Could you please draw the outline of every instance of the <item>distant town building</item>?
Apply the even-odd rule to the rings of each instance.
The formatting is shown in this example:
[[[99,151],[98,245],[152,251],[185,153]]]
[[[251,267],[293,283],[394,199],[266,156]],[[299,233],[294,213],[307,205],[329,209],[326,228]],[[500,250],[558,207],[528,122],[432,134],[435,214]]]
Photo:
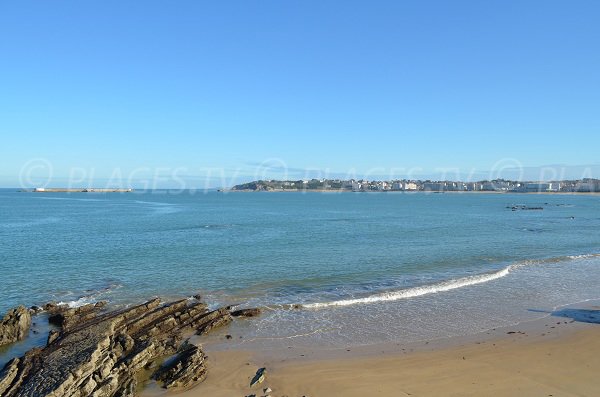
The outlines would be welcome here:
[[[425,182],[427,183],[423,183],[423,190],[425,191],[438,192],[446,190],[446,183],[444,182]]]
[[[575,186],[575,191],[580,192],[593,192],[597,191],[595,182],[583,181],[582,182],[578,182]]]
[[[414,180],[370,181],[363,179],[358,180],[322,179],[300,180],[294,181],[260,180],[234,186],[231,190],[276,191],[289,189],[324,190],[335,190],[340,189],[348,191],[424,191],[439,192],[450,191],[457,192],[470,191],[517,192],[525,193],[530,192],[600,192],[600,179],[585,178],[578,180],[544,181],[514,181],[499,179],[488,181],[465,182],[459,181],[428,181]],[[102,192],[107,191],[131,191],[123,189],[87,189],[86,191]],[[44,188],[34,188],[36,192],[44,192],[56,191],[56,189]],[[61,189],[61,191],[83,191],[80,189]]]
[[[549,183],[527,183],[525,186],[525,190],[529,192],[554,192],[559,191],[560,187],[561,186],[557,183],[553,182]]]

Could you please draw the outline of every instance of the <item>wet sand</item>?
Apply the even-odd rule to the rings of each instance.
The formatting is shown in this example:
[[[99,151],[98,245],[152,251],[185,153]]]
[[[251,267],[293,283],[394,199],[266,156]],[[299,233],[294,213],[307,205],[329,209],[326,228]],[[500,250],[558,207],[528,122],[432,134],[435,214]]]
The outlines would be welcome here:
[[[421,342],[419,346],[394,344],[338,350],[329,352],[293,349],[275,354],[238,351],[210,351],[210,346],[206,346],[209,358],[209,374],[205,382],[191,390],[177,393],[163,391],[154,384],[148,385],[142,396],[172,396],[189,397],[207,395],[216,397],[225,396],[307,396],[558,396],[600,396],[600,312],[596,306],[571,311],[560,317],[552,316],[530,323],[512,326],[465,338],[433,342]],[[267,369],[265,381],[261,384],[250,388],[250,381],[260,366]],[[268,387],[273,390],[269,394],[262,390]]]

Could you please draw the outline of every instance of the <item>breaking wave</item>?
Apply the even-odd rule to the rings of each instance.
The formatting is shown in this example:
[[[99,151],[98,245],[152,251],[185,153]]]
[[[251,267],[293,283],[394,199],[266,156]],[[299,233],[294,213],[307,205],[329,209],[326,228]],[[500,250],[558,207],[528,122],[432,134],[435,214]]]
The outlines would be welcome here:
[[[66,305],[70,308],[75,308],[83,306],[92,303],[96,303],[104,298],[109,294],[114,291],[123,287],[123,284],[112,283],[107,286],[98,290],[90,291],[88,293],[81,295],[75,299],[67,301],[62,300],[57,303],[60,305]]]
[[[575,255],[567,256],[568,259],[576,260],[577,259],[586,259],[600,257],[600,254],[596,253],[594,253],[592,254]]]
[[[551,263],[563,261],[586,259],[600,257],[600,254],[595,253],[593,254],[577,255],[553,258],[542,260],[532,260],[515,263],[495,272],[490,273],[486,273],[449,280],[433,284],[420,286],[399,290],[381,293],[359,298],[342,299],[328,302],[320,302],[300,305],[303,309],[319,309],[340,306],[348,306],[360,304],[366,304],[378,302],[393,301],[448,291],[474,285],[485,283],[502,278],[510,274],[511,271],[524,266],[535,264]]]

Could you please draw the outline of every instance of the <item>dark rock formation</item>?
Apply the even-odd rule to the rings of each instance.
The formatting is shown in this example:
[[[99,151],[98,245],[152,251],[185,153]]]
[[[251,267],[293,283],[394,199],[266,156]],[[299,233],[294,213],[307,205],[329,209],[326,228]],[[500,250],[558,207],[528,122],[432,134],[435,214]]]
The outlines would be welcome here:
[[[511,206],[508,206],[505,208],[510,209],[513,211],[522,210],[542,210],[545,208],[541,207],[532,207],[524,205],[515,205]]]
[[[100,301],[100,302],[88,304],[86,305],[74,308],[64,305],[52,305],[50,304],[46,305],[48,308],[49,316],[48,320],[50,323],[60,327],[64,330],[66,330],[74,324],[82,323],[93,319],[107,303],[106,301]]]
[[[27,336],[31,323],[31,315],[28,309],[23,306],[19,306],[19,307],[9,310],[0,322],[0,346],[18,341],[23,339]]]
[[[44,310],[42,307],[35,305],[33,306],[31,306],[29,310],[32,315],[38,314]]]
[[[228,324],[232,321],[232,317],[227,307],[216,310],[210,312],[205,315],[200,317],[194,324],[194,325],[197,330],[196,334],[200,335],[208,333],[212,329]]]
[[[61,326],[61,332],[54,331],[49,335],[47,347],[30,349],[23,357],[11,360],[0,373],[0,397],[47,396],[76,397],[90,396],[107,397],[134,396],[139,370],[158,367],[157,363],[166,357],[178,354],[169,364],[159,368],[154,377],[163,382],[165,387],[190,387],[203,380],[206,374],[205,355],[199,347],[181,342],[183,338],[193,333],[204,334],[215,328],[233,321],[228,308],[209,311],[204,303],[185,299],[164,304],[158,298],[133,307],[102,313],[103,305],[88,305],[75,309],[52,305],[46,305],[54,323]]]
[[[263,382],[265,378],[266,368],[263,367],[258,369],[255,375],[251,381],[250,384],[251,387],[255,385],[255,384],[259,384]]]
[[[230,312],[233,317],[255,317],[261,314],[261,309],[259,308],[249,308],[245,309],[241,309]]]
[[[206,357],[200,348],[192,344],[186,343],[182,347],[177,357],[162,367],[155,373],[154,378],[159,381],[163,382],[163,386],[168,389],[174,387],[183,388],[187,388],[203,380],[206,376],[206,370],[205,361]]]
[[[49,345],[50,344],[56,340],[59,337],[60,333],[59,331],[54,330],[50,330],[48,334],[47,344]]]
[[[43,306],[43,310],[50,311],[59,307],[59,306],[56,302],[52,301],[53,302],[49,302]]]

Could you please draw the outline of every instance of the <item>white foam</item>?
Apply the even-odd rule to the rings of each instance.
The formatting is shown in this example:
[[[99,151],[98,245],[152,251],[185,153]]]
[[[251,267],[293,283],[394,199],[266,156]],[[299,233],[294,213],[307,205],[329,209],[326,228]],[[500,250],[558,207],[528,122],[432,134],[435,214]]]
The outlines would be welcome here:
[[[507,276],[517,265],[512,265],[493,273],[487,273],[455,279],[433,284],[377,294],[361,298],[347,299],[321,303],[304,304],[302,307],[310,309],[318,309],[335,306],[347,306],[359,304],[364,304],[387,301],[392,301],[448,291],[464,287],[489,282]]]
[[[89,294],[81,296],[78,299],[69,301],[62,301],[58,302],[58,305],[65,305],[71,308],[75,308],[83,306],[89,304],[93,303],[94,304],[99,302],[102,295],[108,294],[115,290],[122,288],[123,286],[122,284],[114,283],[100,290],[95,291]]]
[[[576,255],[568,256],[569,259],[574,259],[572,260],[581,259],[586,259],[591,258],[600,257],[600,254],[596,253],[592,253],[594,254],[590,254]]]
[[[94,303],[98,302],[95,300],[93,300],[88,297],[83,297],[76,300],[70,301],[65,302],[63,301],[58,302],[58,305],[61,306],[65,305],[69,307],[70,308],[75,308],[83,306],[87,304]]]
[[[401,300],[431,294],[448,291],[473,285],[485,283],[507,276],[511,271],[524,266],[531,265],[568,260],[574,260],[596,258],[600,257],[600,253],[592,253],[588,254],[576,255],[538,260],[526,260],[519,262],[513,264],[496,272],[476,275],[446,281],[434,284],[421,286],[400,290],[387,292],[368,296],[361,298],[345,299],[328,302],[321,302],[301,305],[303,308],[312,309],[318,309],[339,306],[346,306],[379,302]]]

